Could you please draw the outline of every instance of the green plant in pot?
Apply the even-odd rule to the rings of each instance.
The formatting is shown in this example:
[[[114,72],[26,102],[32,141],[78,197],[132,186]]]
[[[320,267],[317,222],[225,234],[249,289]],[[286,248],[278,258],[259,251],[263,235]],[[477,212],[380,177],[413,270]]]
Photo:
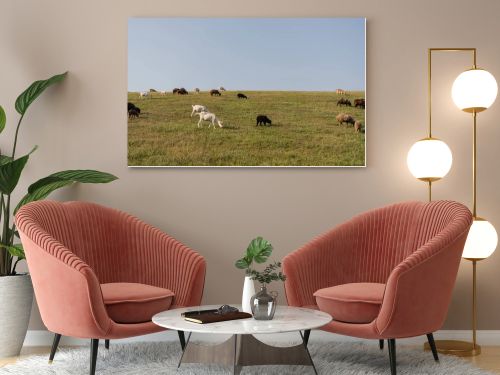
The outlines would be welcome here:
[[[242,307],[243,311],[252,313],[255,319],[262,320],[269,320],[273,318],[276,307],[276,302],[277,292],[267,293],[267,286],[270,282],[280,280],[285,282],[286,276],[280,271],[281,265],[280,261],[269,264],[263,271],[258,271],[252,267],[254,262],[260,264],[265,263],[272,254],[273,248],[270,242],[261,237],[257,237],[251,241],[247,249],[244,257],[236,261],[235,266],[240,269],[245,269],[246,273],[242,299]],[[256,279],[261,285],[261,289],[256,295],[253,283]]]
[[[12,195],[17,186],[23,171],[33,153],[37,149],[36,145],[29,153],[20,156],[16,155],[18,139],[23,121],[30,106],[47,88],[64,80],[68,73],[63,73],[44,80],[36,81],[20,94],[15,103],[15,109],[20,115],[17,124],[11,152],[0,154],[0,296],[0,340],[0,357],[14,356],[19,354],[26,334],[30,315],[33,296],[33,290],[29,274],[19,274],[16,270],[18,263],[25,258],[24,252],[14,223],[13,216],[22,205],[44,199],[52,192],[63,187],[71,185],[77,182],[86,183],[109,183],[117,178],[109,173],[92,170],[67,170],[54,173],[31,184],[26,193],[17,204],[12,201]],[[6,128],[6,113],[0,105],[0,134]]]

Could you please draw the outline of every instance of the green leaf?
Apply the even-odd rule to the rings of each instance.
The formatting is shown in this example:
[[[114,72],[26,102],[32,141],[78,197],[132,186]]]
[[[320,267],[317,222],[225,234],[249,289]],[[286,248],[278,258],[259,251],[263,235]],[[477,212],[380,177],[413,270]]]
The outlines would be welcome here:
[[[22,172],[29,158],[29,156],[36,148],[29,153],[15,160],[11,160],[0,164],[0,192],[6,194],[10,194],[16,187]]]
[[[4,110],[1,105],[0,108],[0,133],[4,130],[6,123],[6,115]]]
[[[250,264],[248,262],[245,258],[241,258],[243,259],[240,259],[235,262],[235,266],[240,269],[246,269],[248,268]]]
[[[15,256],[19,258],[20,259],[25,259],[25,255],[24,250],[22,244],[15,244],[10,246],[6,245],[0,244],[0,247],[7,249],[8,252],[13,256]]]
[[[23,197],[14,210],[14,215],[19,209],[19,208],[28,203],[44,199],[52,192],[63,187],[68,186],[76,182],[85,183],[107,183],[115,180],[118,178],[111,174],[93,170],[69,170],[65,171],[57,172],[39,180],[29,186],[27,194]]]
[[[37,98],[40,95],[50,86],[64,80],[68,72],[65,73],[54,76],[46,80],[42,80],[36,81],[29,86],[24,92],[20,94],[15,103],[16,110],[19,114],[24,115],[28,108]]]
[[[258,263],[264,263],[271,254],[273,249],[273,247],[270,242],[266,240],[261,237],[257,237],[251,241],[247,249],[247,257],[248,257]]]

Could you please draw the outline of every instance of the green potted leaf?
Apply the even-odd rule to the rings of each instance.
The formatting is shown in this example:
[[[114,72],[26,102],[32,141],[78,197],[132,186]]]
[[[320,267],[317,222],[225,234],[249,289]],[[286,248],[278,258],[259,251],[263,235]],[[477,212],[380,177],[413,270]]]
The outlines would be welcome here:
[[[27,154],[17,157],[16,152],[20,128],[26,113],[31,104],[49,87],[62,81],[67,77],[67,72],[47,79],[34,82],[16,99],[15,108],[20,116],[17,124],[11,153],[0,154],[0,221],[1,225],[0,240],[0,317],[0,332],[9,333],[0,335],[0,358],[18,355],[22,346],[26,334],[29,321],[33,296],[33,290],[29,274],[18,274],[16,270],[17,264],[25,258],[23,247],[20,243],[12,216],[22,205],[45,198],[53,191],[77,182],[84,183],[109,183],[117,178],[108,173],[92,170],[69,170],[54,173],[33,183],[18,204],[14,204],[11,200],[12,195],[32,154],[37,150],[36,146]],[[0,105],[0,134],[6,128],[6,113]]]
[[[250,301],[255,292],[255,288],[252,276],[252,268],[253,262],[258,263],[265,263],[272,252],[273,248],[271,243],[261,237],[257,237],[250,242],[243,257],[235,262],[235,266],[240,269],[245,269],[245,277],[242,296],[242,310],[245,312],[251,313]]]

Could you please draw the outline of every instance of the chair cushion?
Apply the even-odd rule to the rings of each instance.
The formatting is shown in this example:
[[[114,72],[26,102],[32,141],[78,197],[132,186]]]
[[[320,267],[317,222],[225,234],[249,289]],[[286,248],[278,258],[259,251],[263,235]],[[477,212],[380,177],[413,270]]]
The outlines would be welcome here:
[[[375,283],[348,283],[318,290],[314,294],[317,304],[321,310],[330,314],[334,320],[351,323],[367,323],[371,322],[378,316],[384,293],[385,288],[385,284]]]
[[[168,289],[137,283],[108,283],[100,285],[102,292],[104,301],[109,317],[117,323],[142,323],[151,321],[153,315],[163,311],[168,310],[172,303],[174,293]]]

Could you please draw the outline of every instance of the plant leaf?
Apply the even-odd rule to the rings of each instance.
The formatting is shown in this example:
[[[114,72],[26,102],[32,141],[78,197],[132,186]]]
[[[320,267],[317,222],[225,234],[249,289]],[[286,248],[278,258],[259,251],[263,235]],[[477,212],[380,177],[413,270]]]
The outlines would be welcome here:
[[[273,249],[273,247],[270,242],[266,240],[261,237],[257,237],[251,241],[247,249],[247,257],[250,257],[258,263],[264,263],[271,254]]]
[[[4,110],[1,105],[0,108],[0,133],[4,130],[6,123],[6,115]]]
[[[244,258],[240,259],[235,262],[235,266],[240,269],[245,269],[249,267],[249,265],[248,261]]]
[[[22,93],[19,96],[16,100],[15,105],[16,110],[19,114],[24,115],[28,108],[37,98],[40,95],[49,87],[54,84],[60,82],[64,80],[67,74],[67,72],[61,74],[52,76],[51,78],[44,80],[35,81]]]
[[[31,153],[36,150],[36,146],[30,153],[19,158],[14,160],[7,161],[6,157],[4,157],[0,166],[0,192],[6,194],[10,194],[16,187],[22,172],[28,160]]]
[[[6,245],[0,244],[0,247],[6,248],[8,252],[13,256],[15,256],[19,258],[20,259],[25,259],[25,255],[24,250],[22,244],[15,244],[10,246]]]
[[[19,208],[28,203],[44,199],[52,192],[63,187],[68,186],[76,182],[85,183],[107,183],[115,180],[118,178],[111,174],[93,170],[69,170],[65,171],[57,172],[39,180],[29,186],[27,194],[23,197],[14,210],[14,215],[19,209]]]

